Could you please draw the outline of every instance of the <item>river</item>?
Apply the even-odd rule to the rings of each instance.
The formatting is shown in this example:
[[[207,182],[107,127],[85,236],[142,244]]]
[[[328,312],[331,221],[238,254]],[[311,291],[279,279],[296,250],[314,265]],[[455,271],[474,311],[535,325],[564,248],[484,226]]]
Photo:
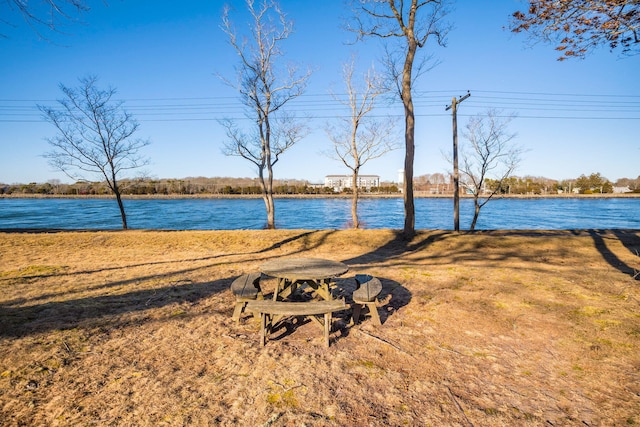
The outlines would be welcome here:
[[[481,211],[476,230],[504,229],[534,230],[591,229],[640,229],[640,198],[597,198],[564,197],[560,198],[508,198],[491,200]],[[210,230],[221,229],[263,229],[266,223],[265,208],[261,198],[188,199],[126,199],[125,206],[129,227],[135,229],[160,229],[171,230],[194,229]],[[121,221],[115,199],[70,198],[10,198],[0,198],[0,229],[121,229]],[[342,229],[350,227],[350,198],[278,198],[276,202],[276,227],[284,229]],[[404,222],[403,200],[399,198],[362,198],[359,213],[363,228],[376,229],[402,229]],[[446,198],[415,198],[416,229],[453,229],[453,200]],[[473,215],[473,200],[462,198],[460,208],[460,229],[468,229]]]

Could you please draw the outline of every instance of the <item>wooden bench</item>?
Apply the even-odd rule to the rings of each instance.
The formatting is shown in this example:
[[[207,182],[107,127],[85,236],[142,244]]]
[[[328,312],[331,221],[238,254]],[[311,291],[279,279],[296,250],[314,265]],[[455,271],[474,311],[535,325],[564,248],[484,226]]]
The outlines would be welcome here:
[[[353,294],[354,305],[352,318],[354,323],[358,323],[360,318],[362,308],[366,307],[373,320],[377,325],[381,325],[381,321],[377,309],[377,297],[380,293],[382,289],[382,285],[380,280],[369,275],[356,275],[355,277],[357,288]]]
[[[240,276],[231,283],[231,289],[236,299],[234,311],[232,319],[238,322],[243,311],[245,311],[246,306],[249,301],[262,300],[263,296],[260,286],[261,273],[251,273]]]
[[[246,309],[249,311],[260,314],[261,320],[260,342],[262,347],[265,345],[267,338],[270,335],[273,325],[283,317],[288,316],[309,316],[324,315],[324,338],[325,346],[329,348],[329,338],[332,315],[333,312],[343,310],[347,308],[344,299],[338,300],[319,301],[301,302],[288,302],[268,300],[258,301],[248,301]]]

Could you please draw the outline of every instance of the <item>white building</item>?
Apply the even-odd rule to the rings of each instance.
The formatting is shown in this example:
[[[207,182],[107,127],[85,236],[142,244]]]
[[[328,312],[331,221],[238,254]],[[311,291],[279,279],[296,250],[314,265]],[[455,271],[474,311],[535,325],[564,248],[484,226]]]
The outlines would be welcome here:
[[[325,187],[332,188],[336,192],[340,192],[347,188],[352,188],[352,175],[329,175],[325,177]],[[372,187],[380,187],[380,177],[376,175],[358,175],[357,184],[358,188],[370,191]]]
[[[622,187],[615,187],[614,185],[613,189],[613,193],[620,194],[625,193],[629,193],[633,191],[628,187],[630,186]]]

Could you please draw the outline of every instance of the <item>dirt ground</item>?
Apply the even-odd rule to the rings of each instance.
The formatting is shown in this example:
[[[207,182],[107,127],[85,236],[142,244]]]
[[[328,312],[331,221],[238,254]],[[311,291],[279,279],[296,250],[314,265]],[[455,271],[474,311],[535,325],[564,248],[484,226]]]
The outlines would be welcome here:
[[[640,425],[640,231],[514,231],[463,233],[436,231],[421,232],[410,242],[390,230],[288,231],[230,231],[0,232],[0,426],[515,426],[623,426]],[[384,284],[378,307],[384,325],[376,327],[368,316],[360,324],[349,325],[349,311],[335,313],[330,348],[324,348],[321,328],[314,322],[295,319],[273,334],[265,347],[259,346],[259,321],[247,314],[237,323],[231,319],[235,299],[228,288],[236,276],[257,270],[267,260],[291,256],[328,258],[349,264],[350,271],[335,282],[334,294],[350,298],[356,272],[378,276]],[[273,279],[263,280],[264,291],[271,291]]]

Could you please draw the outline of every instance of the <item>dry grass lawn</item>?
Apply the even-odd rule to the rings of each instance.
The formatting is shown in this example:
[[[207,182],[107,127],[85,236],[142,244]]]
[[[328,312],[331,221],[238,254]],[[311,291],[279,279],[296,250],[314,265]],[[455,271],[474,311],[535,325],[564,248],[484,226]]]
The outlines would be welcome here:
[[[0,233],[0,426],[431,426],[640,426],[640,231],[479,232],[470,234],[438,231],[421,232],[410,242],[403,241],[392,230],[264,231],[153,231]],[[228,286],[237,275],[258,270],[261,263],[278,257],[318,257],[344,261],[351,271],[336,281],[335,293],[350,296],[356,273],[369,273],[382,279],[383,289],[378,307],[384,326],[376,327],[368,317],[358,325],[348,324],[348,311],[336,313],[330,349],[322,346],[322,331],[316,323],[299,319],[278,330],[264,348],[259,346],[259,321],[247,315],[237,324],[231,320],[234,300]],[[267,293],[273,281],[265,280]]]

